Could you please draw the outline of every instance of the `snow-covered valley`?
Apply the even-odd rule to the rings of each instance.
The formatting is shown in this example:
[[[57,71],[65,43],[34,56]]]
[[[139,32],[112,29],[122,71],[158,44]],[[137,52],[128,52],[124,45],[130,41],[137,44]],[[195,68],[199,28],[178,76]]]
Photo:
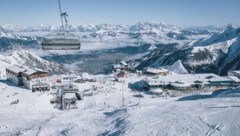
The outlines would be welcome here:
[[[12,50],[23,49],[35,54],[51,62],[57,62],[63,65],[67,66],[66,63],[71,66],[71,69],[80,72],[88,72],[97,74],[102,73],[110,73],[110,69],[107,69],[118,60],[130,60],[135,67],[140,70],[147,66],[153,66],[155,67],[171,65],[180,60],[181,60],[184,66],[189,72],[200,73],[207,73],[209,72],[222,75],[226,75],[228,70],[234,70],[239,69],[239,56],[238,52],[239,38],[239,25],[235,25],[231,24],[223,26],[190,27],[179,27],[168,24],[156,22],[144,22],[131,25],[116,25],[108,24],[69,26],[68,30],[71,32],[79,35],[81,40],[82,46],[80,51],[69,51],[67,55],[65,51],[42,51],[40,44],[43,36],[56,31],[59,27],[47,25],[41,25],[33,27],[29,27],[14,25],[6,25],[2,27],[9,33],[11,40],[8,40],[5,34],[1,32],[0,35],[0,45],[1,53],[8,54],[12,52]],[[93,65],[100,67],[99,70],[87,69]],[[16,46],[11,45],[16,43]]]

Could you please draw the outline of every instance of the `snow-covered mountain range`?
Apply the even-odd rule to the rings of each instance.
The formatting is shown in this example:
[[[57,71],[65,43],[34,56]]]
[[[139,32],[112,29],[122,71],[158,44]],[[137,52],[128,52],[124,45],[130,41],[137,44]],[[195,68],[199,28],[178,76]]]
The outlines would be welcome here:
[[[182,44],[175,44],[160,46],[156,49],[152,51],[144,57],[137,59],[131,62],[134,66],[140,69],[146,66],[153,66],[157,67],[167,65],[173,64],[180,59],[183,63],[183,65],[187,68],[189,72],[198,73],[207,72],[211,72],[216,73],[222,75],[226,75],[228,70],[235,69],[240,69],[240,59],[239,61],[240,53],[240,27],[228,26],[224,31],[207,36],[209,37],[199,39],[199,40],[187,43]]]
[[[163,30],[168,31],[172,29],[177,29],[177,27],[176,26],[160,22],[142,22],[144,23],[139,23],[132,25],[128,25],[116,24],[118,25],[110,24],[98,24],[96,25],[90,24],[75,26],[68,26],[68,30],[83,32],[94,32],[102,30],[121,31],[133,31],[148,30],[152,29]],[[2,27],[7,30],[5,31],[12,32],[24,32],[43,31],[54,31],[59,29],[61,27],[57,26],[55,26],[40,24],[42,25],[34,26],[29,26],[11,25],[3,25]]]
[[[106,42],[115,41],[129,43],[137,43],[141,42],[146,43],[168,43],[170,42],[175,43],[179,40],[183,40],[192,39],[190,36],[196,35],[200,36],[201,35],[210,35],[220,31],[226,26],[218,27],[213,26],[205,27],[196,28],[198,27],[181,28],[173,25],[163,23],[159,23],[153,22],[154,23],[145,22],[143,23],[139,23],[132,25],[124,25],[118,24],[120,25],[105,24],[91,25],[91,24],[76,26],[69,26],[67,31],[78,33],[81,35],[81,39],[88,42],[91,41],[102,42]],[[57,31],[61,27],[55,26],[46,25],[42,25],[31,27],[22,26],[14,25],[4,25],[3,28],[8,32],[18,34],[22,34],[31,33],[31,36],[38,36],[42,33],[53,32]]]
[[[153,23],[145,22],[143,23],[139,23],[132,25],[117,25],[107,24],[89,25],[69,26],[68,31],[79,34],[81,38],[82,44],[81,52],[71,52],[72,56],[77,55],[76,59],[71,59],[70,64],[74,63],[78,63],[80,55],[79,54],[87,52],[95,55],[97,49],[98,53],[102,49],[110,51],[116,49],[111,55],[120,51],[125,53],[131,48],[131,54],[141,53],[140,57],[132,57],[135,59],[123,58],[119,59],[127,59],[132,65],[138,69],[141,69],[147,66],[159,67],[171,65],[180,60],[187,71],[192,73],[211,72],[223,75],[226,75],[227,71],[231,69],[240,69],[240,63],[239,59],[240,55],[239,46],[240,29],[239,25],[214,26],[196,27],[179,27],[163,23]],[[10,42],[4,33],[0,32],[0,47],[1,51],[5,51],[13,49],[12,45],[17,43],[20,47],[22,49],[34,51],[37,55],[46,54],[49,61],[54,60],[55,62],[57,52],[47,52],[42,53],[41,48],[39,44],[42,36],[48,33],[57,31],[60,27],[47,25],[41,25],[33,27],[29,27],[13,25],[5,25],[4,27],[9,34],[11,38]],[[150,48],[143,51],[135,50],[131,47],[145,49],[146,46]],[[103,54],[99,54],[99,55],[96,59],[101,59]],[[118,59],[115,56],[114,60]],[[127,54],[126,57],[130,57]],[[111,63],[115,61],[112,60]]]

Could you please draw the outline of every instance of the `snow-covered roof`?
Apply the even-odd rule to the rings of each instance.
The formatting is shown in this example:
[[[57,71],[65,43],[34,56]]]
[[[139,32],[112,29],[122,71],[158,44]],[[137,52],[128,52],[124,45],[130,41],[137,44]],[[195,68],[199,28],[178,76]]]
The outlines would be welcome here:
[[[23,71],[21,72],[24,73],[26,75],[31,75],[37,72],[48,72],[40,69],[37,69],[27,68]]]
[[[32,69],[26,69],[23,71],[21,72],[27,75],[31,75],[37,72],[36,70]]]
[[[208,74],[177,74],[162,76],[158,76],[157,80],[152,77],[149,77],[148,80],[150,84],[159,84],[159,85],[163,83],[168,84],[172,84],[176,82],[181,82],[185,84],[195,84],[194,81],[200,81],[204,83],[202,84],[208,84],[208,82],[213,82],[230,81],[234,81],[231,79],[219,76],[215,74],[211,74],[212,73]],[[210,77],[212,78],[207,78]],[[179,86],[181,86],[180,84]]]
[[[154,88],[150,90],[152,91],[150,92],[157,93],[162,93],[164,91],[160,88]]]
[[[192,84],[187,82],[179,83],[174,82],[176,83],[171,83],[172,86],[179,87],[191,87]]]
[[[71,99],[72,99],[76,98],[76,94],[74,93],[66,93],[65,95],[64,93],[64,98]]]
[[[24,71],[26,69],[18,65],[13,65],[9,67],[7,67],[7,70],[9,70],[15,73],[19,73]]]
[[[9,67],[7,67],[7,70],[11,71],[15,73],[20,73],[20,72],[26,75],[30,75],[35,73],[38,72],[48,72],[40,69],[34,68],[35,69],[31,68],[28,68],[22,67],[18,65],[15,64]]]
[[[44,69],[35,68],[33,69],[39,72],[47,72],[49,71],[42,70]]]
[[[150,81],[147,83],[151,86],[162,85],[168,85],[169,83],[168,82],[164,82],[154,81]]]
[[[169,72],[169,70],[162,68],[157,68],[147,67],[145,70],[145,72],[157,74],[167,72]]]

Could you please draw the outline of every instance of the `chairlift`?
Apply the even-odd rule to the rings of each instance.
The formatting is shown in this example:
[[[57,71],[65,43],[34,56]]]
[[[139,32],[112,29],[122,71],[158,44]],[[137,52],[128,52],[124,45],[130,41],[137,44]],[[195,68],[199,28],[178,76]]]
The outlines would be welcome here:
[[[43,37],[42,45],[42,49],[45,50],[80,50],[81,45],[80,43],[80,39],[78,35],[70,33],[62,32],[57,32],[59,33],[55,33],[49,34]]]
[[[76,34],[70,33],[66,30],[68,26],[68,22],[67,18],[68,16],[66,12],[62,12],[61,7],[60,0],[58,0],[59,6],[59,8],[61,20],[62,25],[61,30],[58,31],[60,32],[56,32],[43,36],[42,44],[41,42],[42,48],[44,50],[80,50],[81,45],[80,41],[80,37]],[[64,20],[65,22],[65,27],[64,24]]]

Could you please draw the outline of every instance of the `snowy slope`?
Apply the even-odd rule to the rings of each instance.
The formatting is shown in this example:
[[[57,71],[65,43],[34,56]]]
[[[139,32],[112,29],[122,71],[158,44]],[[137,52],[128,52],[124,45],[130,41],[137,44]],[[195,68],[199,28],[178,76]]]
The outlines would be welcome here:
[[[172,66],[168,66],[164,67],[171,71],[178,74],[188,74],[188,71],[187,70],[183,65],[181,60],[176,61],[174,64],[170,65]]]
[[[163,45],[158,47],[157,49],[153,50],[146,55],[141,58],[130,61],[137,69],[141,69],[148,66],[153,66],[158,67],[171,65],[177,61],[181,60],[188,72],[201,73],[209,73],[209,72],[218,74],[223,75],[227,75],[228,70],[240,69],[240,64],[239,60],[240,56],[239,48],[240,40],[240,28],[233,26],[228,26],[224,31],[210,35],[202,39],[195,39],[189,42],[175,44]]]
[[[201,52],[207,51],[211,53],[212,57],[211,59],[209,58],[204,59],[200,60],[194,60],[194,59],[189,61],[189,64],[190,62],[192,66],[198,65],[209,64],[213,62],[214,62],[218,63],[217,62],[219,58],[219,53],[220,51],[225,54],[228,54],[228,50],[234,43],[238,41],[238,38],[232,38],[234,39],[223,41],[225,42],[220,42],[206,46],[199,46],[193,47],[192,51],[191,53],[193,54]]]
[[[34,54],[24,50],[20,51],[15,51],[11,54],[9,56],[5,56],[0,54],[0,61],[1,67],[5,68],[10,66],[14,64],[20,65],[21,66],[25,66],[34,68],[38,68],[49,71],[51,75],[52,74],[56,74],[58,73],[60,74],[68,72],[68,69],[65,67],[56,63],[47,61],[35,55]]]
[[[35,135],[92,135],[125,135],[129,136],[144,135],[167,135],[171,136],[176,135],[188,136],[197,135],[205,136],[232,135],[240,135],[240,130],[239,105],[240,99],[238,98],[240,93],[239,89],[222,91],[213,93],[175,98],[152,98],[151,95],[142,93],[144,97],[140,99],[134,96],[135,92],[130,91],[127,87],[128,83],[138,79],[137,77],[133,77],[126,79],[123,87],[127,89],[124,93],[125,97],[125,106],[121,107],[121,93],[122,84],[105,79],[104,82],[77,84],[83,88],[91,88],[92,85],[96,85],[99,89],[93,93],[96,95],[89,97],[85,97],[83,101],[79,101],[77,105],[79,109],[60,111],[48,102],[54,97],[52,92],[39,93],[41,92],[32,93],[28,90],[21,88],[12,86],[9,82],[0,81],[0,116],[0,135],[22,135],[26,136]],[[18,104],[10,104],[16,100],[20,100]]]

